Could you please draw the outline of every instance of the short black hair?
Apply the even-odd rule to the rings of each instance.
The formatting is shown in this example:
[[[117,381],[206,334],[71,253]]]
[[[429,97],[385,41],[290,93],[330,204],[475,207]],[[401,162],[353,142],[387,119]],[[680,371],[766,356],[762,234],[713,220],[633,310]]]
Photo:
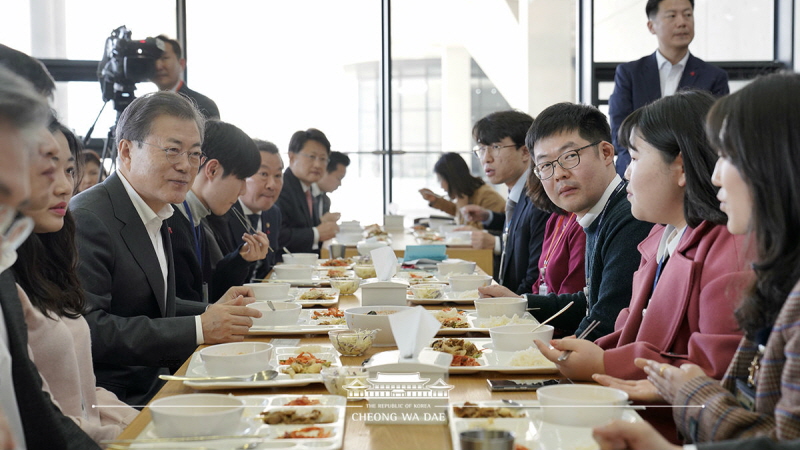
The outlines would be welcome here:
[[[268,152],[267,153],[279,155],[279,149],[274,143],[260,139],[253,139],[253,140],[257,147],[258,151],[263,152]]]
[[[517,148],[524,146],[526,133],[533,122],[534,118],[523,112],[515,110],[507,110],[492,113],[482,118],[476,122],[473,128],[473,136],[477,143],[482,144],[490,144],[498,142],[508,136],[517,146]]]
[[[331,145],[326,136],[322,131],[314,128],[310,128],[304,131],[302,130],[295,132],[292,136],[288,148],[288,153],[299,153],[302,149],[308,140],[313,140],[319,143],[325,147],[327,153],[330,154]]]
[[[182,59],[182,47],[180,43],[176,40],[170,38],[164,34],[161,34],[155,38],[160,39],[166,44],[172,45],[172,49],[178,59]]]
[[[260,166],[260,155],[256,145],[250,137],[239,128],[229,123],[215,120],[206,121],[204,138],[201,149],[209,159],[217,159],[225,172],[225,176],[232,175],[239,179],[244,179],[253,175],[257,172]]]
[[[648,0],[645,9],[646,14],[649,19],[653,19],[657,14],[659,10],[659,5],[664,0]],[[694,8],[694,0],[687,0],[691,3],[692,9]]]
[[[42,62],[24,53],[4,45],[0,43],[0,64],[6,67],[16,74],[32,83],[37,92],[43,96],[48,98],[52,97],[56,87],[54,79]]]
[[[532,156],[535,143],[542,139],[559,134],[577,131],[581,137],[589,142],[602,141],[611,142],[611,133],[609,124],[605,115],[594,106],[564,102],[550,106],[542,111],[528,130],[525,142]]]
[[[336,151],[332,151],[329,155],[329,161],[327,167],[327,172],[331,173],[337,170],[340,164],[348,167],[351,161],[349,157],[345,154],[341,152]]]

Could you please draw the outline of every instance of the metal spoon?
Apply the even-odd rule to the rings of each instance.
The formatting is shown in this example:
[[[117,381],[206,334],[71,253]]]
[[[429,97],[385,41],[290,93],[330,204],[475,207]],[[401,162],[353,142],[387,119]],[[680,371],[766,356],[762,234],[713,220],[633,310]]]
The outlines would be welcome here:
[[[285,253],[291,256],[292,256],[292,254],[284,245],[283,249]]]
[[[232,376],[210,377],[175,376],[171,375],[160,375],[159,378],[163,380],[174,381],[200,381],[204,382],[211,381],[209,382],[224,381],[240,381],[244,382],[257,381],[268,381],[274,379],[279,373],[274,370],[264,370],[248,376]]]
[[[566,310],[575,302],[571,301],[564,307],[559,311],[549,318],[543,322],[542,322],[532,330],[530,331],[532,332],[536,331],[543,326],[566,311]]]
[[[272,311],[275,311],[277,309],[274,306],[273,302],[271,300],[267,300],[267,303],[269,307]]]

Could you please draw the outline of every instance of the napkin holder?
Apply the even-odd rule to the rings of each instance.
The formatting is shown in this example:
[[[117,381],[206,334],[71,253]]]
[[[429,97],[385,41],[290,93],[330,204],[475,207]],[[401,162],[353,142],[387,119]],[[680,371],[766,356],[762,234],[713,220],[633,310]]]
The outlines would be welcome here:
[[[407,302],[407,294],[408,284],[396,281],[374,281],[361,284],[361,306],[406,306]]]
[[[378,353],[372,356],[367,365],[368,374],[367,381],[369,385],[366,390],[367,410],[366,422],[374,424],[444,424],[448,423],[447,410],[449,402],[449,393],[454,387],[448,384],[449,368],[453,355],[428,349],[424,349],[417,359],[402,359],[398,350]]]

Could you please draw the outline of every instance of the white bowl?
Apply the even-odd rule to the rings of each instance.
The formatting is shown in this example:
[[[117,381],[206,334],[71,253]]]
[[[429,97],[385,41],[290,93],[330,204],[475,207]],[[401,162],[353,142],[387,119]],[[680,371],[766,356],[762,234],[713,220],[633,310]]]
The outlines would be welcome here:
[[[285,254],[282,256],[283,262],[287,264],[304,265],[315,265],[320,257],[315,253],[292,253],[291,255]]]
[[[370,256],[371,251],[381,247],[389,246],[388,242],[382,241],[359,241],[356,246],[358,253],[362,256]]]
[[[213,345],[198,351],[209,376],[247,376],[263,370],[269,370],[273,351],[272,344],[260,342],[238,342]]]
[[[358,231],[341,231],[337,233],[335,237],[337,242],[346,246],[353,246],[357,245],[359,241],[363,240],[363,234],[360,230]]]
[[[571,426],[592,427],[605,424],[622,416],[623,408],[628,403],[628,394],[620,390],[602,386],[586,385],[574,385],[556,385],[543,387],[537,390],[537,397],[542,407],[542,420],[554,424]]]
[[[494,298],[480,298],[475,300],[474,304],[479,318],[488,318],[494,316],[505,316],[511,318],[515,314],[520,317],[526,312],[527,301],[525,298],[513,297],[496,297]]]
[[[257,300],[268,300],[285,299],[289,297],[288,293],[291,286],[291,283],[266,283],[261,282],[257,283],[247,283],[243,286],[251,288]]]
[[[263,314],[261,318],[253,318],[253,326],[268,326],[270,327],[281,326],[296,325],[302,308],[300,304],[291,302],[272,302],[276,311],[272,311],[267,302],[255,302],[246,306],[259,311]]]
[[[472,231],[450,231],[445,234],[445,243],[448,245],[471,245],[471,241]]]
[[[491,283],[492,277],[489,275],[454,275],[449,277],[449,282],[453,292],[457,292],[477,289],[480,287],[487,286]]]
[[[276,278],[280,280],[309,280],[312,278],[313,266],[309,265],[289,264],[277,264],[273,269],[276,274]]]
[[[549,325],[545,325],[541,326],[533,324],[526,324],[522,325],[508,325],[489,328],[490,335],[494,349],[500,351],[516,351],[525,350],[531,347],[535,347],[534,338],[546,343],[552,339],[554,328]],[[533,332],[531,331],[539,326],[537,331]]]
[[[238,430],[244,408],[244,400],[233,396],[218,394],[184,394],[162,398],[154,401],[149,406],[156,435],[160,438],[167,438],[190,437],[220,435],[234,435]]]
[[[438,272],[439,276],[444,276],[450,274],[473,274],[475,270],[476,266],[476,262],[464,261],[458,261],[450,262],[444,261],[446,262],[437,263]]]
[[[412,295],[417,299],[440,299],[444,297],[444,285],[440,284],[418,284],[410,286],[410,290],[412,291]]]
[[[365,306],[350,308],[345,310],[345,318],[348,328],[353,329],[367,329],[371,330],[380,329],[376,335],[372,345],[375,347],[383,347],[396,345],[387,314],[370,315],[366,313],[372,311],[379,312],[394,311],[399,312],[412,308],[408,306]]]

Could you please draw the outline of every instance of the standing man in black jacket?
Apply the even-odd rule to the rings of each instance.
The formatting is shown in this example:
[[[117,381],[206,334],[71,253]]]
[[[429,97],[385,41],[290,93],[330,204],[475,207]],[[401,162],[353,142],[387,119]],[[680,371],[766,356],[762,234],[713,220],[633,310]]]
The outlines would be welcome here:
[[[182,48],[179,42],[162,34],[156,38],[164,42],[164,51],[156,62],[156,75],[150,80],[157,85],[159,90],[176,92],[192,100],[206,119],[220,119],[220,112],[215,102],[208,97],[200,93],[190,89],[182,79],[182,74],[186,68],[186,60],[183,56]]]

